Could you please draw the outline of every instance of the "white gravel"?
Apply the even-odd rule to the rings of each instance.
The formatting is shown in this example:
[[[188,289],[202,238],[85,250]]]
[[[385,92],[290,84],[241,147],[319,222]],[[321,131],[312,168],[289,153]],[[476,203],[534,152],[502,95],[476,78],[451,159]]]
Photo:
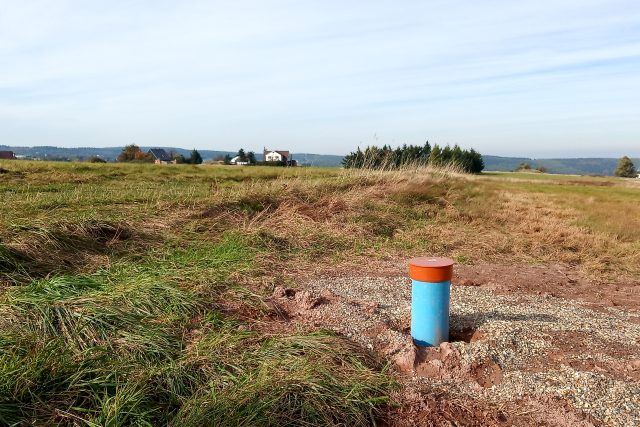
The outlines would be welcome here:
[[[498,402],[523,397],[557,396],[563,398],[576,408],[611,426],[640,426],[640,383],[625,374],[624,369],[632,369],[640,358],[640,314],[612,308],[605,311],[593,311],[573,301],[548,296],[512,295],[496,295],[491,291],[477,287],[453,286],[450,319],[452,331],[467,329],[481,332],[484,336],[476,342],[454,342],[453,346],[460,351],[463,361],[472,362],[490,358],[498,364],[504,373],[502,382],[490,388],[481,388],[473,384],[456,384],[457,392],[466,393],[474,397]],[[411,284],[407,278],[342,277],[317,279],[302,286],[315,296],[330,291],[336,294],[339,302],[318,307],[318,323],[348,336],[369,349],[400,347],[409,340]],[[553,334],[569,334],[587,349],[571,360],[591,360],[625,367],[614,375],[607,371],[603,372],[575,369],[564,362],[549,363],[540,370],[528,369],[533,361],[544,361],[552,347]],[[421,378],[427,384],[446,385],[447,381]],[[610,355],[609,346],[626,349],[622,354]]]

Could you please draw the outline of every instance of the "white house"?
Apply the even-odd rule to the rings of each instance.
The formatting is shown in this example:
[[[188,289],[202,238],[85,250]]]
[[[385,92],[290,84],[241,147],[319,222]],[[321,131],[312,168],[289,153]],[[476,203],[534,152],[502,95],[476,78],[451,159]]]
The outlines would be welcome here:
[[[268,150],[265,148],[263,152],[264,156],[264,161],[269,162],[284,162],[286,163],[289,159],[290,155],[289,151],[273,150]]]
[[[231,164],[236,165],[249,165],[249,161],[245,160],[246,161],[240,161],[240,156],[234,156],[230,161]]]

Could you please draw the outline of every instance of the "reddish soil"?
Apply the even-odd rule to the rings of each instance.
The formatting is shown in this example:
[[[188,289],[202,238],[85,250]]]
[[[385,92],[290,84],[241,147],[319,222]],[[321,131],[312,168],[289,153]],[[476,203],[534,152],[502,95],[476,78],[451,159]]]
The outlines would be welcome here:
[[[436,348],[417,348],[410,344],[398,347],[385,340],[385,333],[391,330],[403,333],[408,333],[408,319],[404,319],[398,324],[372,322],[365,333],[373,343],[372,351],[382,358],[393,361],[396,374],[403,385],[393,399],[394,404],[381,424],[389,426],[532,426],[597,426],[601,424],[560,398],[547,396],[527,396],[517,401],[498,404],[489,400],[468,397],[464,399],[434,384],[416,382],[415,378],[421,378],[469,384],[473,387],[490,389],[503,381],[503,371],[495,361],[488,359],[464,364],[459,352],[447,342]],[[564,272],[555,268],[527,267],[523,268],[484,265],[458,267],[455,284],[463,286],[482,286],[504,294],[530,293],[537,294],[547,292],[566,297],[585,294],[588,288],[585,279],[573,279]],[[316,295],[309,291],[277,287],[270,301],[284,323],[293,323],[308,329],[334,327],[344,321],[336,310],[340,304],[346,304],[370,319],[382,308],[374,303],[344,300],[328,289]],[[549,331],[554,348],[543,357],[532,360],[530,370],[546,370],[564,363],[585,370],[603,370],[616,377],[633,378],[640,376],[640,366],[636,367],[633,361],[610,363],[591,360],[585,361],[578,358],[585,348],[585,337]],[[461,330],[456,332],[451,341],[475,342],[486,339],[481,331]],[[630,349],[602,343],[603,354],[622,360],[628,358]],[[597,303],[597,299],[589,299],[587,303]],[[562,292],[557,291],[558,286],[563,287]],[[559,286],[557,280],[563,280]]]
[[[619,343],[598,341],[592,336],[587,337],[583,334],[554,331],[549,333],[552,347],[545,356],[531,360],[528,367],[529,371],[547,371],[550,365],[567,365],[579,371],[587,371],[606,374],[611,377],[622,380],[640,381],[640,360],[634,349]],[[594,347],[598,348],[595,352],[606,357],[602,358],[584,357],[585,355],[594,353]]]
[[[401,395],[394,398],[403,402],[402,406],[390,414],[389,418],[381,423],[382,426],[408,427],[421,426],[466,426],[483,427],[487,426],[496,427],[519,426],[556,426],[592,427],[603,425],[591,417],[574,411],[563,400],[550,398],[543,402],[537,400],[523,399],[498,405],[474,400],[462,400],[442,390],[427,392],[410,386],[403,390]]]
[[[587,277],[576,267],[564,264],[546,264],[542,265],[516,264],[481,263],[473,265],[454,265],[453,285],[470,286],[477,286],[491,290],[499,294],[515,294],[546,295],[574,300],[594,309],[605,309],[609,307],[618,307],[623,309],[640,310],[640,281],[614,277],[597,280]],[[323,276],[340,276],[344,274],[353,274],[353,271],[362,271],[363,275],[382,277],[408,276],[408,267],[407,260],[386,260],[368,266],[363,270],[363,265],[345,266],[340,270],[322,268],[322,266],[304,271],[296,271],[297,279]]]
[[[414,373],[420,377],[431,378],[443,380],[449,379],[474,383],[483,388],[489,388],[500,383],[502,379],[502,370],[494,361],[487,359],[471,364],[462,363],[460,353],[448,343],[442,343],[439,347],[423,348],[408,346],[394,356],[393,360],[398,370],[407,374]]]
[[[514,294],[519,293],[554,296],[578,301],[593,308],[617,307],[636,310],[640,309],[640,282],[617,282],[595,281],[587,278],[574,268],[561,265],[547,265],[541,266],[521,265],[480,264],[476,265],[455,265],[453,285],[472,286],[479,286],[503,294]]]

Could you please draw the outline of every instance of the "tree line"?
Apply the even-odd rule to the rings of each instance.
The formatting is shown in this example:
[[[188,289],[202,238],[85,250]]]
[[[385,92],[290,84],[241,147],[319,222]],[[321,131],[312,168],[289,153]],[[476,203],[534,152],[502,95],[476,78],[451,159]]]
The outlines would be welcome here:
[[[370,146],[361,151],[360,147],[343,158],[342,165],[346,168],[392,169],[399,169],[404,166],[424,166],[428,165],[439,166],[456,166],[468,173],[480,173],[484,168],[484,162],[480,153],[472,149],[461,149],[458,145],[441,147],[435,143],[432,147],[428,141],[423,146],[413,145],[404,145],[395,149],[387,145],[382,147]]]
[[[144,152],[140,147],[135,144],[131,144],[124,147],[118,156],[116,161],[121,162],[151,163],[155,160],[152,154],[148,152]],[[203,161],[202,157],[196,149],[193,149],[188,157],[187,157],[172,150],[168,154],[172,160],[179,164],[201,164]]]

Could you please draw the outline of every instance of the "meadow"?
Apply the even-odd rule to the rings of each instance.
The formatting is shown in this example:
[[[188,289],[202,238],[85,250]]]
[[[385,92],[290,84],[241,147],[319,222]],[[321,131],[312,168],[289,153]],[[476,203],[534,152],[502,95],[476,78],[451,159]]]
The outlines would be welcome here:
[[[387,363],[344,337],[327,331],[290,327],[268,299],[276,286],[293,287],[305,277],[326,272],[352,271],[423,254],[452,256],[460,265],[482,262],[569,264],[588,276],[628,282],[640,280],[640,184],[633,180],[524,173],[459,174],[454,170],[422,168],[386,172],[312,168],[107,164],[0,161],[0,378],[0,424],[71,425],[369,425],[384,418],[397,383]]]

